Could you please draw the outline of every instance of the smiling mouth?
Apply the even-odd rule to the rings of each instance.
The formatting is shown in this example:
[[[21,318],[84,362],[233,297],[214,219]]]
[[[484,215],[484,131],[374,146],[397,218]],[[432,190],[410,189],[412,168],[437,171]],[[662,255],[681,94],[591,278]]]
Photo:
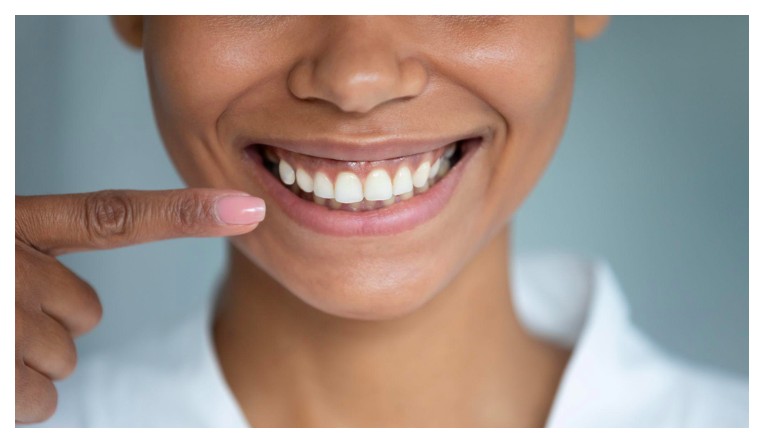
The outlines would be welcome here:
[[[325,207],[329,209],[358,212],[378,210],[423,195],[446,176],[450,170],[468,153],[482,142],[481,136],[457,141],[427,152],[379,161],[343,161],[316,157],[265,144],[254,144],[247,147],[247,153],[257,153],[262,159],[262,164],[283,186],[302,199]]]

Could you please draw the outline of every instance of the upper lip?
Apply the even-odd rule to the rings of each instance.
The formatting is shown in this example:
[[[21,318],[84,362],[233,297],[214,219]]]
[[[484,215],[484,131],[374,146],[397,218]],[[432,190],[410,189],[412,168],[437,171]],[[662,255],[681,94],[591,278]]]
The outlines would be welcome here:
[[[458,141],[472,138],[489,136],[491,130],[487,128],[477,128],[464,133],[430,136],[397,135],[393,136],[357,138],[320,137],[296,138],[245,137],[236,142],[242,147],[254,145],[268,145],[288,150],[297,153],[322,158],[345,161],[375,161],[392,159],[432,151]]]

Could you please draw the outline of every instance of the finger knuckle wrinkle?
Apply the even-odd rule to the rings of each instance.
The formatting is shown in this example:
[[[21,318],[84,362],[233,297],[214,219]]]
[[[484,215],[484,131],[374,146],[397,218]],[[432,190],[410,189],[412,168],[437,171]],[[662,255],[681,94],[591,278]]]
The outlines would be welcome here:
[[[86,203],[86,212],[87,228],[91,235],[94,241],[102,241],[114,237],[126,236],[132,227],[133,215],[132,207],[131,203],[125,194],[109,190],[94,193],[87,198]]]
[[[209,207],[205,201],[198,195],[192,195],[187,197],[183,197],[176,202],[175,207],[175,215],[178,227],[186,233],[191,234],[197,231],[203,226],[204,218],[208,216],[208,212]]]

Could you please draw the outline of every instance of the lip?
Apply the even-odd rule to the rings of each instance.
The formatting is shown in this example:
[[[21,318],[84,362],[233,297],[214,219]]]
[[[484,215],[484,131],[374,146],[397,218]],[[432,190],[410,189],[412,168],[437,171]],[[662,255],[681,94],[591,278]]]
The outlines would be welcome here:
[[[442,178],[427,191],[414,197],[383,208],[371,211],[359,212],[332,210],[301,198],[288,189],[263,166],[262,157],[257,153],[242,154],[244,163],[274,201],[290,219],[302,226],[318,233],[339,237],[362,236],[382,236],[391,235],[410,230],[438,215],[450,201],[468,163],[486,141],[486,137],[480,136],[465,147],[469,148],[458,163]]]
[[[309,137],[300,139],[268,137],[240,136],[233,141],[238,150],[242,150],[251,144],[265,144],[297,153],[322,158],[343,161],[373,161],[388,160],[432,151],[465,138],[482,138],[486,140],[490,138],[492,133],[488,128],[479,128],[468,132],[425,138],[421,136],[402,135],[394,137],[390,135],[382,137],[339,139],[341,138],[331,138]]]

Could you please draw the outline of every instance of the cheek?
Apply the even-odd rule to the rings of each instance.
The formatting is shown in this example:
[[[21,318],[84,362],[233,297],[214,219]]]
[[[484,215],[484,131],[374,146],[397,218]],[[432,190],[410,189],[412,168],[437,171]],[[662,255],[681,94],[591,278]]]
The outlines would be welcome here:
[[[160,109],[159,115],[170,122],[182,124],[184,128],[194,129],[211,126],[213,121],[219,117],[228,103],[240,89],[244,89],[244,83],[255,70],[252,56],[241,56],[244,46],[236,43],[233,38],[214,36],[213,32],[194,30],[195,26],[191,20],[183,20],[179,23],[156,23],[146,31],[145,60],[155,102]]]
[[[503,132],[499,132],[494,147],[486,150],[482,165],[489,176],[484,189],[486,199],[481,226],[493,233],[509,220],[537,182],[546,168],[558,145],[567,121],[572,96],[574,72],[574,44],[570,20],[551,21],[550,17],[540,18],[551,22],[538,27],[540,31],[532,33],[518,32],[519,38],[502,41],[489,41],[472,52],[465,60],[470,62],[462,68],[468,72],[467,83],[478,92],[479,97],[495,112],[504,126]]]
[[[230,104],[241,93],[270,76],[270,62],[278,48],[266,41],[267,36],[252,37],[248,35],[226,34],[208,28],[208,23],[191,18],[151,18],[145,29],[144,56],[156,120],[163,141],[178,171],[189,186],[243,186],[228,179],[234,173],[235,155],[228,153],[230,145],[219,140],[218,121]],[[253,51],[259,56],[249,56]],[[263,60],[269,61],[265,66]]]

